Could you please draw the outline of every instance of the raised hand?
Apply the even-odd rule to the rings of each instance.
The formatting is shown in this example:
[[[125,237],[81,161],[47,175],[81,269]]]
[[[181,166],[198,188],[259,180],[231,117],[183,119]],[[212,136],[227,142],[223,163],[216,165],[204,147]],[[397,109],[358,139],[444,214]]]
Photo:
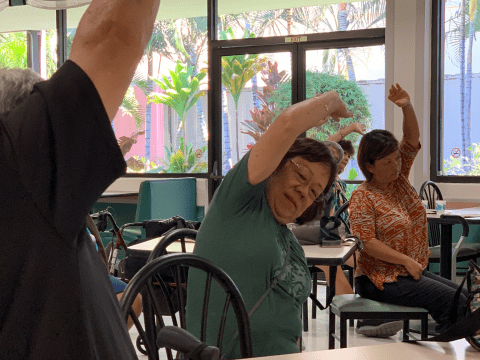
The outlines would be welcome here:
[[[389,90],[389,92],[388,99],[393,102],[398,106],[400,107],[404,107],[410,104],[410,98],[407,92],[397,83],[396,85],[392,85]]]
[[[346,105],[341,99],[338,93],[334,91],[329,91],[329,92],[322,94],[317,95],[316,97],[325,100],[324,105],[322,105],[326,107],[328,113],[326,118],[320,120],[320,122],[317,126],[324,125],[322,124],[326,123],[331,117],[334,121],[339,122],[340,118],[348,118],[353,117],[353,113],[347,109]]]
[[[352,131],[350,132],[355,132],[361,135],[364,135],[366,130],[366,125],[359,122],[355,123],[353,123],[348,126],[350,126]]]

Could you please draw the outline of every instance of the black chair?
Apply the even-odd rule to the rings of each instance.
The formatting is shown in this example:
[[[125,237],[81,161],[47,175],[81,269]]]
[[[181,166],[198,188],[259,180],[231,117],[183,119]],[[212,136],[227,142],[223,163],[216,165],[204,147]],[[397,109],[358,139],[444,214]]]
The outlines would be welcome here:
[[[200,341],[205,342],[206,335],[205,331],[207,324],[207,313],[212,279],[222,288],[226,296],[222,319],[218,327],[219,331],[217,344],[210,344],[222,350],[223,333],[228,309],[232,307],[237,321],[240,347],[242,357],[252,357],[252,349],[250,329],[248,314],[239,291],[231,279],[226,273],[209,261],[196,255],[179,253],[163,255],[147,263],[132,279],[126,288],[120,302],[125,320],[131,316],[140,336],[140,340],[137,340],[137,348],[142,342],[149,359],[159,360],[158,333],[165,325],[163,318],[164,312],[162,304],[167,304],[173,326],[185,328],[186,324],[185,306],[186,302],[186,291],[188,284],[188,270],[193,267],[206,273],[205,293],[203,307]],[[142,294],[142,299],[144,322],[144,327],[132,309],[133,302],[138,294]],[[169,360],[173,359],[171,348],[166,347],[167,356]]]
[[[318,268],[314,266],[310,268],[312,280],[312,292],[316,297],[319,281],[323,284],[327,284],[325,279],[319,279],[319,275],[325,274]],[[344,219],[341,215],[348,210],[349,205],[349,201],[347,201],[340,206],[334,214],[334,217],[339,218],[342,222],[345,227],[345,234],[350,234],[351,233],[349,225]],[[346,274],[348,280],[353,289],[354,281],[354,277],[353,268],[347,265],[343,265],[342,268]],[[308,331],[308,303],[306,302],[303,307],[303,327],[305,332]],[[312,304],[312,319],[316,319],[316,315],[317,307]],[[351,321],[349,325],[353,326],[353,321]],[[328,292],[328,286],[327,288],[327,294]]]
[[[463,243],[464,238],[468,236],[468,225],[464,219],[458,216],[458,223],[467,228],[466,233],[464,229],[461,239],[457,242],[452,243],[452,247],[454,251],[452,255],[452,273],[456,275],[456,263],[472,259],[476,259],[480,257],[480,244]],[[429,245],[431,254],[429,258],[429,263],[440,263],[440,259],[441,225],[437,223],[429,223]],[[437,185],[432,181],[427,181],[422,184],[419,193],[420,199],[428,201],[428,209],[435,209],[435,200],[443,200],[441,192]]]
[[[195,240],[197,235],[197,230],[186,228],[178,229],[173,231],[169,233],[158,243],[149,256],[147,260],[147,263],[160,256],[167,254],[167,247],[176,241],[180,241],[182,253],[186,253],[186,244],[185,239]]]

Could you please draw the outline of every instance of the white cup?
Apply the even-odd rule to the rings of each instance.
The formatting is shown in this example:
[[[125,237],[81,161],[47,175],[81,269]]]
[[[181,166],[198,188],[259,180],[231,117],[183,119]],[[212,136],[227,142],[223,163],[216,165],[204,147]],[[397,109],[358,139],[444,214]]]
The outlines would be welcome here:
[[[446,201],[444,200],[436,200],[436,214],[439,215],[445,214],[446,205]]]
[[[428,200],[422,200],[423,205],[426,211],[427,209],[428,211]]]

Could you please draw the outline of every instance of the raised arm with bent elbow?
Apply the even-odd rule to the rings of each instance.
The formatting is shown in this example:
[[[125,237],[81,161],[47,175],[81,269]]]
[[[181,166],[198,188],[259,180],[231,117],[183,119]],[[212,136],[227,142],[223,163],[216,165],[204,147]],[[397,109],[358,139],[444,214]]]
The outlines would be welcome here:
[[[340,118],[347,118],[353,116],[352,112],[347,109],[345,104],[336,92],[331,91],[293,105],[283,111],[275,120],[266,132],[252,148],[248,162],[248,181],[253,185],[257,184],[269,177],[275,170],[297,137],[311,128],[316,126],[320,126],[327,122],[330,118],[338,122]]]
[[[415,112],[413,106],[410,101],[410,98],[407,92],[397,83],[396,86],[392,85],[389,91],[388,99],[393,102],[398,106],[402,108],[403,116],[403,136],[406,141],[412,146],[417,147],[419,142],[420,135],[419,131],[419,127]]]
[[[110,121],[113,119],[122,101],[152,33],[155,18],[158,12],[160,0],[93,0],[80,21],[71,49],[69,59],[77,64],[89,77],[94,84],[100,96]]]
[[[364,135],[366,130],[366,125],[359,122],[354,123],[350,124],[349,125],[330,136],[329,136],[327,140],[338,142],[345,138],[345,137],[353,132],[355,132],[361,135]]]

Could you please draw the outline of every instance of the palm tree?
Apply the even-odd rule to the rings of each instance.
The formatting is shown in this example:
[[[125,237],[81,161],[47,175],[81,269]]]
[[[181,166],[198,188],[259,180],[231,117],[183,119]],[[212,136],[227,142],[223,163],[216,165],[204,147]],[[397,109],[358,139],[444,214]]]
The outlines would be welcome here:
[[[469,46],[467,56],[466,80],[465,85],[466,89],[465,98],[465,102],[466,124],[467,122],[465,138],[468,145],[468,153],[463,153],[468,156],[469,160],[471,157],[471,152],[469,148],[471,143],[471,102],[472,80],[473,41],[474,36],[475,32],[475,21],[478,10],[477,1],[475,0],[474,1],[470,0],[468,18],[469,22],[468,31]],[[469,167],[465,170],[468,172],[470,171],[470,166],[466,165]]]
[[[374,1],[365,1],[353,4],[344,2],[336,5],[318,5],[320,6],[297,9],[293,12],[294,21],[301,24],[315,32],[319,32],[325,29],[328,31],[341,31],[372,28],[382,24],[386,16],[386,0],[378,0]],[[339,69],[343,58],[349,80],[356,81],[356,77],[352,59],[352,49],[338,49],[336,62]],[[326,49],[324,59],[324,67],[329,68],[329,62],[336,61],[328,56],[328,51]],[[340,68],[339,73],[343,72]]]
[[[467,174],[470,170],[470,163],[471,154],[469,148],[471,144],[471,86],[473,51],[473,40],[475,32],[480,30],[480,19],[476,16],[478,11],[477,0],[469,0],[471,1],[462,0],[459,4],[459,8],[455,16],[446,21],[446,26],[445,39],[449,46],[447,53],[452,63],[458,65],[460,69],[460,112],[462,143],[462,163],[463,169]],[[469,38],[469,49],[466,57],[465,48],[466,38]],[[468,15],[466,13],[467,6],[469,10]],[[465,72],[465,61],[467,66]]]
[[[161,40],[161,46],[159,50],[159,54],[174,62],[179,60],[188,67],[194,66],[193,76],[200,71],[201,65],[199,61],[199,56],[206,50],[207,44],[207,21],[206,17],[195,17],[173,20],[163,20],[158,23],[159,31],[162,35]],[[204,117],[202,103],[200,101],[196,103],[197,119],[200,129],[200,137],[206,142],[208,138],[207,126]]]
[[[238,135],[238,103],[243,89],[248,81],[264,67],[265,62],[265,58],[260,58],[258,54],[249,54],[247,55],[239,55],[227,56],[222,58],[222,66],[223,70],[222,75],[222,83],[229,91],[234,100],[235,108],[235,114],[234,131],[236,139],[236,162],[240,157]]]
[[[27,68],[27,40],[25,32],[13,32],[11,33],[0,33],[0,67],[19,68]]]
[[[196,75],[193,75],[194,67],[192,66],[188,67],[181,64],[178,60],[174,70],[169,71],[171,79],[162,74],[162,80],[154,79],[153,80],[163,92],[155,92],[150,94],[147,99],[147,102],[160,103],[171,107],[176,113],[179,119],[179,123],[177,133],[177,146],[180,142],[180,138],[186,139],[186,134],[185,125],[188,112],[206,92],[203,90],[199,90],[200,84],[206,75],[206,71],[202,71]]]
[[[154,76],[153,71],[153,59],[154,53],[159,53],[162,45],[161,40],[161,35],[159,31],[158,23],[155,23],[153,31],[149,41],[145,49],[145,57],[147,58],[148,68],[147,72],[148,72],[145,84],[145,86],[141,88],[147,98],[153,91],[153,81],[151,80]],[[151,104],[147,101],[145,112],[145,161],[146,171],[150,170],[149,169],[150,159],[150,144],[151,122]]]

